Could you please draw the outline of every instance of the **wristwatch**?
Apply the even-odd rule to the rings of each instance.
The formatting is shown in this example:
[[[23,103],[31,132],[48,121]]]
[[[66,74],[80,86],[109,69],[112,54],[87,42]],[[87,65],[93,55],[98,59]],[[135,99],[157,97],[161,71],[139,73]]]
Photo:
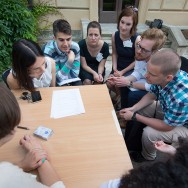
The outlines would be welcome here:
[[[137,121],[137,120],[136,116],[137,112],[134,112],[132,117],[131,120],[136,121]]]
[[[133,86],[133,81],[130,81],[129,88],[132,88]]]

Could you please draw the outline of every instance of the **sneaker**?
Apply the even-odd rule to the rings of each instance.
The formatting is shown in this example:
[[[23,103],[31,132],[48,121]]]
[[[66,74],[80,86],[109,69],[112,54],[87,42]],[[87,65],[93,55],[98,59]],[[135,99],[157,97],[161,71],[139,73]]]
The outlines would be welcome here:
[[[134,151],[129,153],[131,160],[133,160],[135,162],[141,163],[142,162],[149,161],[145,159],[140,152]]]

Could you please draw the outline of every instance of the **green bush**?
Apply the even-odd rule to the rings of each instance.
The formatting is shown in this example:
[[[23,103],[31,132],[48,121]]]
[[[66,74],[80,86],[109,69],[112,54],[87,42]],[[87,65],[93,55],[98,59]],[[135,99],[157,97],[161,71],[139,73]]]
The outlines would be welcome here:
[[[62,15],[56,8],[50,5],[50,1],[48,2],[44,2],[34,3],[34,4],[31,11],[32,11],[32,13],[35,19],[36,30],[36,34],[37,36],[41,34],[43,32],[41,31],[48,30],[50,26],[51,28],[51,24],[48,20],[48,15],[59,15],[61,17]]]
[[[11,66],[12,62],[11,58],[12,44],[16,41],[21,38],[31,39],[32,40],[37,41],[37,36],[42,32],[40,31],[46,29],[49,27],[50,23],[46,20],[45,19],[47,14],[61,14],[55,8],[51,6],[47,3],[35,3],[31,10],[28,9],[28,1],[26,0],[0,0],[0,54],[0,74],[1,76],[2,72]],[[45,27],[41,27],[41,22],[42,22],[45,21],[48,23]]]
[[[37,41],[36,40],[35,29],[36,27],[34,19],[35,19],[31,12],[31,11],[28,10],[26,2],[23,0],[0,0],[0,53],[0,74],[11,65],[11,56],[12,44],[17,40],[21,38],[25,38],[29,39]]]

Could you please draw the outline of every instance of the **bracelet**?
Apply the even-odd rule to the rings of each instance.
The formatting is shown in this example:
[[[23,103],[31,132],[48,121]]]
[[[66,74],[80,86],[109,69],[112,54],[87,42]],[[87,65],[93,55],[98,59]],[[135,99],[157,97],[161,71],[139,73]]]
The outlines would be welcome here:
[[[46,158],[43,158],[41,161],[43,164],[46,160]]]
[[[102,73],[97,73],[100,75],[102,75]]]

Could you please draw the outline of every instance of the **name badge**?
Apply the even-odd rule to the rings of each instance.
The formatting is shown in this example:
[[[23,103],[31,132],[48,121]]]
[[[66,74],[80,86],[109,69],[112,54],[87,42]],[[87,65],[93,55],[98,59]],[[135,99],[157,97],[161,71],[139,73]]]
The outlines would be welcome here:
[[[96,59],[99,63],[103,58],[103,54],[102,53],[98,53],[96,57]]]
[[[133,44],[131,40],[129,39],[130,40],[123,41],[123,46],[126,47],[130,47],[131,48]]]

